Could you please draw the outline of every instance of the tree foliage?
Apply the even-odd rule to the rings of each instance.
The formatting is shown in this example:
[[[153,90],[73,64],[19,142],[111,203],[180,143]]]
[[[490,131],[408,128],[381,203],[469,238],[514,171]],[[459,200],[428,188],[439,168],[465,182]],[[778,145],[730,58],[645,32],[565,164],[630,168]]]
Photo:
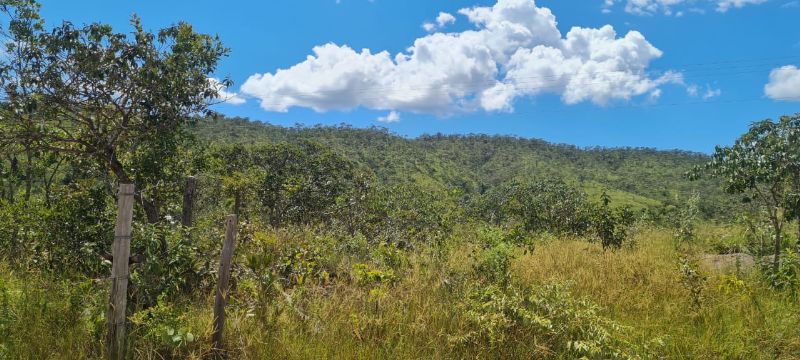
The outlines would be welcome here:
[[[215,37],[194,32],[190,24],[180,23],[152,33],[144,30],[138,17],[132,16],[131,23],[133,30],[130,34],[116,32],[108,25],[97,23],[79,27],[67,21],[47,32],[38,13],[38,5],[31,1],[11,1],[1,6],[10,22],[7,34],[6,53],[10,54],[0,74],[4,103],[2,108],[0,142],[6,146],[24,147],[28,161],[43,152],[74,156],[88,162],[111,174],[119,183],[135,182],[138,188],[137,201],[142,204],[149,222],[160,222],[161,200],[156,187],[168,177],[166,162],[174,156],[185,136],[185,125],[193,121],[193,116],[206,112],[210,103],[217,98],[219,87],[208,80],[209,75],[215,71],[219,59],[228,52]]]
[[[705,174],[722,179],[724,188],[729,194],[745,194],[744,202],[755,201],[766,210],[772,224],[774,243],[774,269],[778,268],[780,255],[782,250],[782,233],[784,222],[788,216],[796,216],[798,211],[796,202],[800,172],[800,115],[780,117],[779,121],[765,120],[753,123],[748,131],[730,146],[718,146],[710,161],[704,166],[695,168],[689,175],[696,179]]]

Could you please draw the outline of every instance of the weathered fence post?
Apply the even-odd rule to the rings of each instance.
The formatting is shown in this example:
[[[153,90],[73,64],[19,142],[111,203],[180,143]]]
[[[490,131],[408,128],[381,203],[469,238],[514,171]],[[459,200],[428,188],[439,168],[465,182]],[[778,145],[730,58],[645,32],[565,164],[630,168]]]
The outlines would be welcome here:
[[[229,215],[226,221],[226,226],[225,237],[221,257],[219,273],[219,280],[215,298],[214,313],[214,322],[212,336],[213,349],[219,353],[222,348],[223,331],[225,320],[225,307],[228,297],[228,291],[232,261],[235,245],[237,230],[237,215]]]
[[[108,313],[108,324],[109,328],[108,339],[108,348],[109,360],[126,359],[126,321],[127,289],[129,277],[129,265],[133,202],[135,188],[133,184],[120,184],[118,196],[118,214],[116,224],[112,251],[113,259],[111,279],[112,283]]]
[[[193,176],[188,176],[185,181],[184,193],[183,200],[183,210],[181,220],[183,226],[187,227],[191,227],[193,222],[193,213],[194,201],[196,189],[196,178]]]

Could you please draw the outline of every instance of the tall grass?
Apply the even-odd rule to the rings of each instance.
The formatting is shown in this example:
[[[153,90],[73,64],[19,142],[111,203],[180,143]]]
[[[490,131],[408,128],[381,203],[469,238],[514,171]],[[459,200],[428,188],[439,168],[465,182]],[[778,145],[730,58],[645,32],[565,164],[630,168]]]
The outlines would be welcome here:
[[[650,229],[635,234],[635,246],[606,252],[599,245],[580,239],[540,239],[527,247],[512,247],[507,286],[476,272],[485,245],[475,231],[461,229],[457,238],[439,248],[423,248],[403,253],[404,258],[391,265],[344,253],[330,254],[330,271],[338,274],[332,281],[311,281],[289,288],[260,289],[240,279],[229,303],[225,342],[229,357],[234,359],[519,358],[574,358],[586,335],[613,337],[599,341],[623,350],[618,357],[673,358],[791,359],[800,357],[800,304],[790,293],[769,288],[758,269],[726,274],[709,273],[693,261],[708,250],[706,246],[676,247],[669,231]],[[0,266],[0,359],[102,359],[106,281],[67,282],[54,275],[20,272]],[[210,341],[212,293],[195,293],[130,315],[130,345],[132,357],[141,359],[206,358],[211,354]],[[355,265],[367,261],[381,277],[359,278]],[[492,288],[496,297],[475,303],[475,289],[485,294]],[[526,316],[539,316],[554,323],[549,327],[531,321]],[[238,263],[246,262],[246,254],[239,253]],[[707,229],[700,237],[718,232]],[[286,236],[275,232],[276,242]]]

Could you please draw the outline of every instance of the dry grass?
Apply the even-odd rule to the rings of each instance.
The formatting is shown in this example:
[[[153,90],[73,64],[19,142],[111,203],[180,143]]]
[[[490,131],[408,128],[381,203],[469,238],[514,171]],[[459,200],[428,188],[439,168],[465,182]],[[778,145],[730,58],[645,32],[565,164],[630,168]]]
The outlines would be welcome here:
[[[530,254],[521,256],[514,264],[512,273],[516,281],[526,284],[539,284],[551,282],[570,282],[576,295],[589,297],[607,309],[612,317],[623,319],[631,318],[668,317],[681,309],[680,305],[674,300],[684,298],[677,265],[678,255],[665,233],[657,231],[648,231],[637,236],[637,246],[633,249],[623,249],[616,251],[603,251],[600,245],[579,240],[552,241],[538,247]]]
[[[541,284],[555,281],[571,283],[574,294],[590,298],[605,308],[607,315],[635,329],[641,342],[656,339],[665,343],[661,354],[669,358],[800,358],[800,315],[796,310],[799,303],[793,297],[767,287],[758,272],[729,275],[705,272],[697,268],[706,279],[702,290],[703,302],[699,309],[693,308],[689,293],[682,283],[682,273],[679,263],[681,257],[696,259],[702,256],[705,242],[710,237],[731,232],[727,229],[702,229],[698,246],[677,250],[668,232],[659,230],[647,230],[636,235],[636,247],[614,251],[603,251],[599,245],[577,240],[555,241],[540,246],[533,253],[522,256],[513,264],[515,281],[526,284]]]
[[[702,289],[702,307],[694,308],[678,262],[681,256],[699,257],[701,250],[677,250],[668,231],[648,230],[636,234],[636,247],[604,252],[599,246],[579,239],[550,240],[536,245],[532,253],[519,249],[511,267],[512,283],[519,287],[534,287],[552,283],[570,283],[573,296],[587,298],[601,306],[603,315],[627,326],[626,340],[662,358],[792,359],[800,357],[800,316],[797,299],[767,287],[757,272],[747,276],[708,275]],[[225,340],[231,359],[364,359],[527,358],[536,340],[521,331],[500,349],[480,343],[461,343],[454,340],[472,330],[460,304],[465,300],[464,289],[472,281],[474,243],[454,240],[443,258],[441,252],[420,250],[411,253],[393,285],[360,285],[344,277],[329,284],[308,284],[287,291],[291,301],[281,295],[262,305],[247,300],[250,296],[241,288],[230,305]],[[0,359],[102,358],[102,325],[92,324],[90,313],[103,310],[103,285],[81,285],[62,283],[42,275],[16,273],[7,268],[0,268],[4,303],[0,303],[0,348],[5,350]],[[133,326],[131,344],[135,358],[148,359],[184,358],[195,359],[208,358],[212,297],[208,294],[170,305],[164,312],[195,335],[196,341],[171,346],[146,335],[157,331],[152,322]],[[337,256],[343,269],[352,266],[346,257]],[[562,354],[550,354],[555,358],[567,357]]]

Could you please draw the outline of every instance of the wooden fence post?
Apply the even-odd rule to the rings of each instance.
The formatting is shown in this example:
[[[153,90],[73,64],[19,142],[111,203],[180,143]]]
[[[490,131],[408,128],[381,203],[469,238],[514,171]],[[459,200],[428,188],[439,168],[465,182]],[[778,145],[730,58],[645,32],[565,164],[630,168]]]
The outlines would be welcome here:
[[[181,219],[183,226],[187,227],[191,227],[193,222],[193,211],[194,201],[196,189],[196,178],[193,176],[188,176],[185,181],[184,193],[183,202],[183,210]]]
[[[129,277],[129,265],[133,202],[135,188],[133,184],[120,184],[118,196],[118,211],[112,252],[113,256],[112,272],[111,276],[112,284],[108,313],[108,324],[109,328],[108,339],[108,349],[109,359],[116,360],[126,358],[126,321],[127,289]]]
[[[228,215],[226,222],[226,226],[225,237],[221,257],[219,273],[219,280],[215,298],[214,313],[214,322],[212,336],[213,349],[218,352],[222,349],[223,330],[225,321],[225,306],[227,302],[232,261],[235,245],[237,230],[237,215]]]

